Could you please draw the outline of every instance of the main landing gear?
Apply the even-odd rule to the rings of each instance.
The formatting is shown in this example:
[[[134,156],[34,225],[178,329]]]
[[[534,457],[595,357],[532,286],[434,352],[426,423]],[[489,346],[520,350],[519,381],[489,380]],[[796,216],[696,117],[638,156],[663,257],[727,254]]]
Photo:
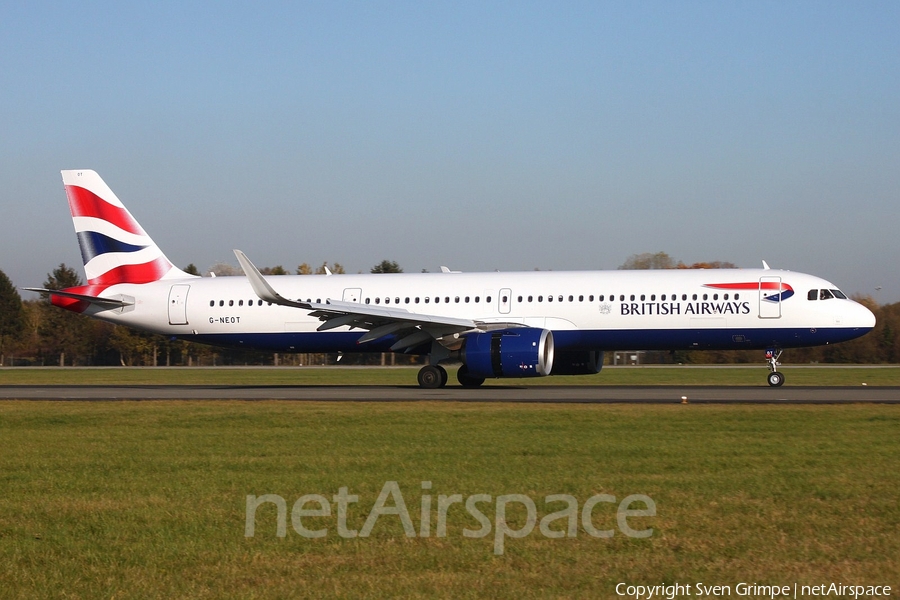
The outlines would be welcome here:
[[[448,381],[448,375],[446,370],[440,365],[428,365],[421,368],[418,373],[418,382],[421,388],[434,389],[445,387]],[[480,386],[484,383],[485,379],[481,377],[477,377],[470,375],[466,365],[461,365],[458,371],[457,377],[460,384],[464,387],[476,387]]]
[[[447,384],[448,379],[448,375],[445,369],[439,365],[426,365],[419,370],[417,378],[420,387],[428,389],[435,389],[443,387]]]
[[[777,362],[783,351],[774,349],[768,349],[766,352],[766,360],[768,364],[770,372],[767,378],[768,384],[773,387],[779,387],[783,385],[785,379],[783,373],[777,371],[777,367],[782,363]]]

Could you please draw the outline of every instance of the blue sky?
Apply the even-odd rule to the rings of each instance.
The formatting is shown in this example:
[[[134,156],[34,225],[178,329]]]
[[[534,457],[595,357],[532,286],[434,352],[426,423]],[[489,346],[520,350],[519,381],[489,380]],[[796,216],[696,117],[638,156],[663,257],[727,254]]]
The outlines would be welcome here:
[[[900,301],[898,214],[900,189],[900,5],[894,2],[464,3],[33,3],[5,3],[0,9],[0,169],[5,191],[0,198],[0,268],[19,286],[40,284],[58,263],[81,265],[58,171],[69,168],[95,168],[175,263],[206,268],[219,260],[235,263],[231,248],[242,248],[258,265],[340,262],[350,271],[365,271],[383,259],[395,260],[411,272],[447,265],[461,270],[614,269],[635,253],[664,251],[684,262],[721,260],[752,268],[761,264],[822,275],[850,293],[872,294],[881,303]]]

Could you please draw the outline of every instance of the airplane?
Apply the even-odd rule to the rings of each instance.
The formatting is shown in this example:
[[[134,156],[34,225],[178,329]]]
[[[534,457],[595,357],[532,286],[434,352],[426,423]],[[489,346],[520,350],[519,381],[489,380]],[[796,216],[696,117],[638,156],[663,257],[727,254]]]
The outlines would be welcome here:
[[[477,387],[489,379],[600,373],[605,351],[621,350],[764,349],[770,387],[785,383],[779,360],[783,349],[836,343],[860,337],[875,327],[875,316],[866,307],[848,298],[836,285],[813,275],[772,269],[763,261],[763,269],[658,270],[654,271],[552,271],[463,273],[443,267],[440,273],[346,274],[264,276],[241,250],[233,250],[245,276],[201,277],[186,273],[172,263],[95,171],[63,170],[62,177],[83,260],[87,285],[59,290],[23,288],[47,294],[55,306],[113,323],[185,340],[220,346],[290,353],[398,352],[428,357],[416,378],[423,389],[445,387],[449,378],[443,364],[461,362],[457,377],[463,387]]]

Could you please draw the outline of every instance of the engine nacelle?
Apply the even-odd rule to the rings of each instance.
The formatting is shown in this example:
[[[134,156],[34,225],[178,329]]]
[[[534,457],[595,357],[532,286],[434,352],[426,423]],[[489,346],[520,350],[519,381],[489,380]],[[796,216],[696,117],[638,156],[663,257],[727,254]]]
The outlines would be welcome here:
[[[603,365],[604,352],[597,350],[590,350],[588,351],[557,351],[555,357],[551,375],[587,375],[599,373]]]
[[[544,329],[530,328],[515,328],[467,335],[461,357],[467,367],[469,376],[483,378],[515,378],[545,376],[552,372],[554,361],[554,346],[552,332]]]

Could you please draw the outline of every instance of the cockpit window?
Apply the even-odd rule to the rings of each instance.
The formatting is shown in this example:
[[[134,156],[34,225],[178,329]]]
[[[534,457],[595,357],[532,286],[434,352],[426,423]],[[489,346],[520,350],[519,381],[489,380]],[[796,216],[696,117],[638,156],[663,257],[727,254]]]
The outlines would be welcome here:
[[[813,289],[808,292],[808,300],[813,301],[818,300],[825,300],[834,298],[841,299],[847,299],[847,296],[841,291],[837,289],[825,289],[817,290]]]

